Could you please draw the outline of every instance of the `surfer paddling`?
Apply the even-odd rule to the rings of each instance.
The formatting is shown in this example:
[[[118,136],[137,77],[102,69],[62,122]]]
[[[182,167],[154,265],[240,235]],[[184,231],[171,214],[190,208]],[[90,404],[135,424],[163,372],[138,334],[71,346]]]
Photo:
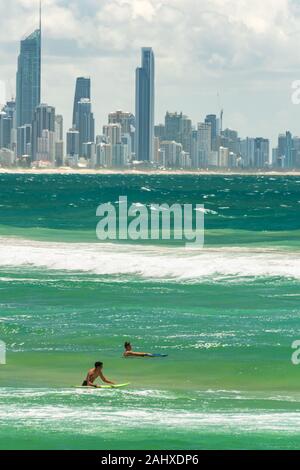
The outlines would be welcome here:
[[[139,352],[135,352],[132,350],[132,346],[131,343],[127,342],[125,342],[124,346],[125,350],[123,355],[125,356],[123,357],[150,357],[153,355],[150,353]]]
[[[87,375],[86,379],[83,383],[82,386],[87,387],[92,387],[97,388],[102,387],[95,384],[96,379],[99,378],[105,383],[111,385],[115,385],[115,383],[107,379],[103,374],[103,363],[101,362],[96,362],[94,368],[90,369]]]

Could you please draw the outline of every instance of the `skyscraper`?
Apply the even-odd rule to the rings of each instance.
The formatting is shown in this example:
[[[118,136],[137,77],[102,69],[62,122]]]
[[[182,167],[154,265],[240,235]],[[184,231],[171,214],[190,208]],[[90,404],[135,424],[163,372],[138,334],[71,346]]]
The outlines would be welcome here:
[[[11,149],[12,139],[13,119],[14,118],[10,117],[4,110],[0,112],[0,149],[3,148]]]
[[[294,136],[293,139],[294,158],[295,160],[295,168],[299,168],[300,166],[300,138],[296,136]]]
[[[109,124],[120,124],[121,128],[121,137],[122,143],[128,145],[128,151],[130,158],[134,150],[135,128],[135,116],[129,112],[125,112],[118,110],[115,112],[110,113],[108,118]]]
[[[75,94],[74,98],[73,113],[73,125],[74,129],[76,126],[76,122],[78,110],[79,103],[82,99],[86,99],[90,100],[91,98],[91,82],[90,78],[80,77],[78,77],[76,81]]]
[[[255,140],[256,139],[247,137],[246,139],[240,141],[240,154],[243,160],[243,166],[247,168],[253,168],[255,163]]]
[[[78,131],[74,129],[70,129],[67,133],[67,159],[69,163],[76,164],[78,163],[79,153],[79,133]]]
[[[133,114],[129,112],[124,112],[119,110],[115,112],[111,112],[108,117],[108,120],[109,124],[120,124],[121,126],[122,134],[131,134],[132,130],[132,127],[136,126],[135,125],[135,118]]]
[[[217,133],[218,131],[217,126],[218,128],[217,120],[217,116],[213,114],[211,114],[206,116],[205,121],[206,124],[210,124],[211,126],[211,145],[213,150],[216,151],[217,149]]]
[[[181,123],[181,122],[183,115],[181,112],[180,114],[176,112],[174,113],[167,112],[165,118],[165,130],[166,140],[168,141],[172,141],[179,142],[180,137]]]
[[[180,114],[176,112],[174,113],[167,112],[165,118],[165,140],[174,141],[182,144],[183,148],[185,152],[191,153],[192,129],[192,121],[185,115],[181,112]],[[158,129],[156,125],[156,134],[157,136]]]
[[[218,166],[221,168],[228,168],[229,160],[229,149],[221,146],[218,151]]]
[[[56,115],[55,118],[55,125],[56,141],[63,141],[63,116],[61,115]]]
[[[278,162],[278,166],[282,168],[290,169],[295,167],[295,152],[293,146],[293,138],[291,132],[287,131],[286,132],[285,134],[280,134],[278,138],[278,156],[277,154]]]
[[[239,151],[240,141],[237,131],[230,129],[227,128],[222,132],[221,141],[223,147],[228,148],[230,152],[236,153],[237,155]]]
[[[103,127],[103,135],[105,135],[107,139],[107,142],[113,145],[115,145],[121,143],[122,129],[121,124],[109,124],[104,126]]]
[[[47,160],[54,163],[55,157],[55,108],[46,104],[40,104],[35,111],[32,127],[32,160]]]
[[[166,129],[164,124],[157,124],[159,125],[155,125],[154,130],[154,134],[155,138],[158,138],[160,142],[161,141],[166,140]]]
[[[155,67],[154,54],[152,48],[142,48],[142,66],[136,69],[136,144],[135,146],[136,158],[141,161],[150,162],[154,160],[154,120],[155,98]]]
[[[262,169],[268,167],[270,163],[269,159],[269,155],[270,151],[269,140],[264,138],[256,138],[255,141],[255,156],[254,167],[256,168],[260,168]]]
[[[197,140],[196,155],[193,155],[193,166],[196,168],[207,168],[209,163],[209,159],[211,151],[211,123],[198,123],[197,132]]]
[[[13,120],[13,127],[15,127],[16,103],[14,100],[9,100],[11,101],[7,101],[7,102],[3,108],[3,110],[7,115],[7,116]]]
[[[40,10],[40,21],[39,28],[37,29],[27,37],[21,41],[20,52],[18,59],[18,67],[16,81],[17,86],[16,95],[17,127],[32,123],[33,118],[36,107],[40,104],[41,100],[41,7]]]
[[[55,118],[55,158],[57,166],[61,166],[63,164],[64,160],[64,155],[63,126],[63,116],[61,115],[56,115]]]
[[[79,101],[76,119],[76,128],[79,132],[79,148],[80,156],[83,156],[84,152],[83,151],[83,143],[90,143],[95,141],[95,125],[94,116],[92,112],[92,104],[90,100],[84,98]]]
[[[180,158],[183,151],[182,144],[179,143],[174,141],[163,141],[160,145],[160,149],[164,152],[165,156],[165,164],[167,168],[176,167],[174,168],[179,168],[180,166]]]
[[[32,140],[31,136],[32,132],[32,126],[29,124],[22,126],[17,129],[17,146],[16,151],[17,157],[21,158],[22,157],[26,155],[29,156],[31,155],[31,145]]]

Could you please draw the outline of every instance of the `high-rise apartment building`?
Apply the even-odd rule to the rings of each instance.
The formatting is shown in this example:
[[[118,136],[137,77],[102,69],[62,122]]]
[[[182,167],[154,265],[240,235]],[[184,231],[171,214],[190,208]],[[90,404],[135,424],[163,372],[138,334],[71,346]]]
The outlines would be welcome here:
[[[135,118],[133,114],[129,112],[126,112],[119,110],[109,114],[108,119],[108,123],[111,124],[120,124],[121,126],[121,130],[122,134],[131,134],[135,125]]]
[[[90,99],[82,98],[78,104],[78,108],[76,120],[76,128],[79,132],[79,155],[83,157],[83,144],[93,142],[95,141],[95,123],[94,116],[92,110],[92,104]]]
[[[268,139],[262,138],[260,137],[255,139],[255,154],[254,167],[262,169],[268,167],[270,164],[269,157],[270,159],[270,144]]]
[[[142,48],[142,62],[141,67],[137,68],[136,73],[136,120],[135,147],[136,159],[145,162],[152,162],[154,158],[154,120],[155,98],[155,67],[154,54],[152,48]]]
[[[211,127],[210,123],[199,123],[197,129],[197,138],[196,153],[192,156],[193,164],[193,168],[207,168],[209,164],[209,159],[211,151]]]
[[[121,124],[117,123],[115,124],[110,124],[103,126],[103,133],[106,138],[106,141],[112,145],[121,144],[122,130]]]
[[[17,83],[16,102],[16,109],[17,127],[32,123],[36,107],[40,104],[41,98],[41,28],[39,28],[23,40],[21,42],[20,53],[18,59],[18,66],[16,82]]]
[[[55,108],[46,104],[41,104],[36,108],[32,125],[32,144],[31,148],[32,152],[32,160],[46,160],[55,163]]]
[[[73,128],[76,128],[77,120],[77,116],[79,104],[79,102],[83,99],[91,100],[91,80],[90,78],[82,77],[78,77],[76,81],[73,109]]]
[[[67,133],[66,139],[67,141],[66,153],[67,155],[67,161],[72,163],[73,165],[77,165],[79,157],[79,131],[75,129],[70,129]]]
[[[173,113],[167,112],[165,118],[164,134],[165,138],[164,140],[173,141],[177,142],[182,144],[184,151],[191,154],[192,132],[192,122],[187,116],[177,112]],[[159,130],[156,125],[155,135],[157,136],[157,133]]]
[[[211,115],[207,115],[205,119],[205,123],[211,125],[211,146],[212,150],[216,151],[217,149],[217,145],[218,125],[218,120],[216,115],[214,114],[209,114]]]

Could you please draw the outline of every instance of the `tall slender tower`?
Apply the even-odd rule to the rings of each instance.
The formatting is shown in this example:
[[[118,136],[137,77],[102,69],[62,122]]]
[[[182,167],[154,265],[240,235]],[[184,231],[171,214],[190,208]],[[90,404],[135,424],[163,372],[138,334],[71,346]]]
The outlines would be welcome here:
[[[76,128],[79,132],[79,155],[81,156],[85,155],[83,150],[84,144],[93,143],[95,139],[95,123],[94,116],[92,110],[92,105],[91,100],[86,98],[82,98],[78,104],[78,108],[76,124]]]
[[[39,16],[39,28],[37,29],[27,37],[21,41],[20,52],[18,59],[18,65],[16,81],[17,82],[16,101],[17,127],[32,123],[36,107],[40,104],[41,100],[41,3],[40,1]]]
[[[73,113],[73,129],[77,128],[77,117],[79,105],[79,103],[82,99],[86,99],[90,100],[91,98],[91,82],[90,78],[80,77],[78,77],[76,81],[75,94],[74,98]]]
[[[136,70],[136,145],[135,149],[136,153],[136,158],[141,161],[150,162],[154,160],[154,121],[155,99],[155,65],[154,54],[152,48],[148,47],[146,48],[142,48],[142,66]]]

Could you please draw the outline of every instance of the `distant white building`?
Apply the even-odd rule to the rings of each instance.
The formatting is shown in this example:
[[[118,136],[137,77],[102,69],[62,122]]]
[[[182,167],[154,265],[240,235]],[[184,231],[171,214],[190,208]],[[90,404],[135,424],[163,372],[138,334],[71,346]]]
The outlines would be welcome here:
[[[178,143],[174,141],[162,141],[160,145],[160,149],[164,152],[165,158],[165,166],[169,168],[179,168],[180,166],[180,156],[183,151],[183,149],[182,144]]]
[[[111,144],[107,144],[107,143],[102,142],[96,145],[96,161],[95,166],[98,167],[108,168],[112,167],[112,148]]]
[[[222,168],[228,168],[229,162],[229,149],[224,147],[220,147],[219,150],[219,162],[218,166]]]
[[[116,144],[112,146],[112,161],[113,167],[122,168],[128,166],[129,157],[128,146],[121,143],[120,144]]]
[[[211,123],[199,123],[197,129],[197,139],[196,154],[193,159],[193,167],[198,168],[208,168],[209,158],[212,148],[211,144],[212,140],[212,134]]]
[[[240,153],[242,157],[243,161],[243,166],[247,168],[249,168],[254,167],[255,159],[255,140],[256,139],[247,137],[246,139],[240,141]]]
[[[54,132],[47,130],[43,130],[40,137],[37,138],[37,145],[36,160],[39,161],[45,161],[50,163],[55,166],[55,132]]]
[[[192,167],[192,163],[190,155],[188,152],[182,151],[179,157],[179,167],[182,169],[189,169]]]
[[[0,165],[4,167],[10,167],[14,165],[15,161],[15,155],[14,151],[11,150],[6,148],[2,148],[1,150],[0,148]]]
[[[117,123],[115,124],[110,124],[103,126],[103,133],[106,137],[107,138],[107,142],[113,145],[120,144],[121,142],[122,131],[121,124]]]
[[[219,155],[218,151],[211,151],[208,160],[208,166],[211,167],[218,167],[219,163]]]
[[[120,124],[121,126],[121,130],[122,134],[129,134],[133,131],[132,130],[133,125],[134,127],[135,119],[133,114],[129,112],[125,112],[121,110],[117,110],[117,111],[110,113],[108,117],[109,124]]]

